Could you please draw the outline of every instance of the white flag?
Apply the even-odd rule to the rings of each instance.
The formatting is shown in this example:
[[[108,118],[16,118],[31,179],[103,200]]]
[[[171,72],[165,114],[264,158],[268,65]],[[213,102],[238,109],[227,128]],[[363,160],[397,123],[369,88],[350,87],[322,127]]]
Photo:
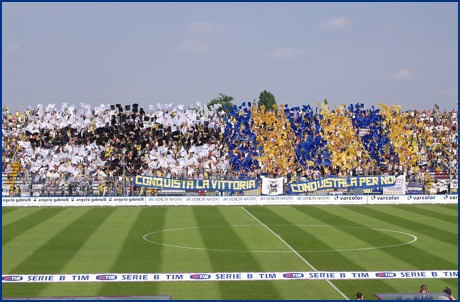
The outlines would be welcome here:
[[[262,178],[262,194],[265,195],[279,195],[283,194],[284,190],[284,182],[282,177],[273,179],[267,178]]]

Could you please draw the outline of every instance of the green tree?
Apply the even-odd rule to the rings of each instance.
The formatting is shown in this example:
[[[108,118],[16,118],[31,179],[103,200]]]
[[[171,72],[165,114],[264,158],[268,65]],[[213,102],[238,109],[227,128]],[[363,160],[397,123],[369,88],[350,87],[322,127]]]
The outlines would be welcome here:
[[[273,105],[277,104],[275,98],[273,94],[265,90],[264,91],[260,93],[259,98],[258,106],[265,106],[267,110],[268,109],[273,109]]]
[[[219,97],[212,100],[207,104],[208,108],[215,104],[220,104],[222,105],[222,109],[227,113],[228,113],[233,109],[234,105],[232,102],[235,99],[231,96],[228,96],[224,94],[220,93],[219,92]]]

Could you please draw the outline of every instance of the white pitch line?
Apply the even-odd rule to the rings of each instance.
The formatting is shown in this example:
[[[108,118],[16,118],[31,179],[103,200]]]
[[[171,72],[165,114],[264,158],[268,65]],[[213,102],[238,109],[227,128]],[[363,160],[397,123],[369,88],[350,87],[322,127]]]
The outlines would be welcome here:
[[[264,250],[260,251],[254,250],[234,250],[212,249],[207,248],[191,247],[162,243],[147,239],[150,235],[162,232],[178,231],[195,229],[204,228],[211,228],[234,227],[259,227],[263,226],[259,223],[254,225],[237,225],[215,226],[191,227],[161,230],[145,234],[143,237],[144,240],[151,243],[171,247],[184,249],[199,250],[217,251],[226,252],[234,252],[257,253],[289,253],[293,252],[289,250],[283,251],[274,251]],[[403,234],[408,236],[413,237],[413,240],[399,244],[377,247],[359,248],[355,248],[331,250],[301,251],[296,251],[299,252],[307,253],[320,252],[336,252],[359,251],[388,248],[400,246],[410,244],[416,241],[417,237],[409,233],[401,232],[400,231],[383,229],[346,226],[319,225],[299,224],[288,224],[276,224],[275,226],[297,226],[318,227],[341,228],[355,228],[375,230]]]
[[[314,271],[317,272],[317,269],[315,268],[305,259],[295,250],[285,241],[277,234],[266,225],[263,223],[249,212],[243,207],[242,208],[242,209],[263,226],[279,239],[281,241],[294,253],[305,263]],[[349,298],[342,292],[329,280],[324,280],[330,285],[341,295],[347,300],[349,300]]]

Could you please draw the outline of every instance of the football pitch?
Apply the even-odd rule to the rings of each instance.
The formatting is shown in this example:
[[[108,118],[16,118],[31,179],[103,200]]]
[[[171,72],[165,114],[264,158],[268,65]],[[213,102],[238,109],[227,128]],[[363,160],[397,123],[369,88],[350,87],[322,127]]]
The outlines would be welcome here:
[[[348,205],[344,206],[262,206],[130,207],[6,207],[2,208],[2,275],[41,274],[193,273],[308,272],[320,271],[335,272],[365,272],[435,270],[458,270],[458,205]],[[425,283],[432,292],[440,292],[448,285],[458,297],[458,279],[386,279],[366,280],[295,280],[217,281],[213,280],[165,282],[88,282],[2,283],[2,297],[107,296],[154,295],[171,295],[173,300],[191,299],[260,300],[293,299],[300,300],[355,299],[356,292],[362,291],[366,300],[375,298],[374,293],[416,292]]]

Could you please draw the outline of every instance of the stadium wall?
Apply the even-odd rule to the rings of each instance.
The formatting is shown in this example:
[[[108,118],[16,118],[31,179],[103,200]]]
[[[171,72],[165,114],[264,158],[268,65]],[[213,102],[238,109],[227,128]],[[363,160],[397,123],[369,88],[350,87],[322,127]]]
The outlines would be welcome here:
[[[84,206],[248,206],[252,205],[256,206],[279,205],[368,205],[391,204],[458,204],[458,195],[351,195],[305,196],[271,196],[263,195],[261,196],[209,196],[191,197],[187,196],[165,197],[143,197],[145,196],[137,197],[2,197],[2,206],[33,206],[37,207],[46,206],[65,206],[69,207]]]

